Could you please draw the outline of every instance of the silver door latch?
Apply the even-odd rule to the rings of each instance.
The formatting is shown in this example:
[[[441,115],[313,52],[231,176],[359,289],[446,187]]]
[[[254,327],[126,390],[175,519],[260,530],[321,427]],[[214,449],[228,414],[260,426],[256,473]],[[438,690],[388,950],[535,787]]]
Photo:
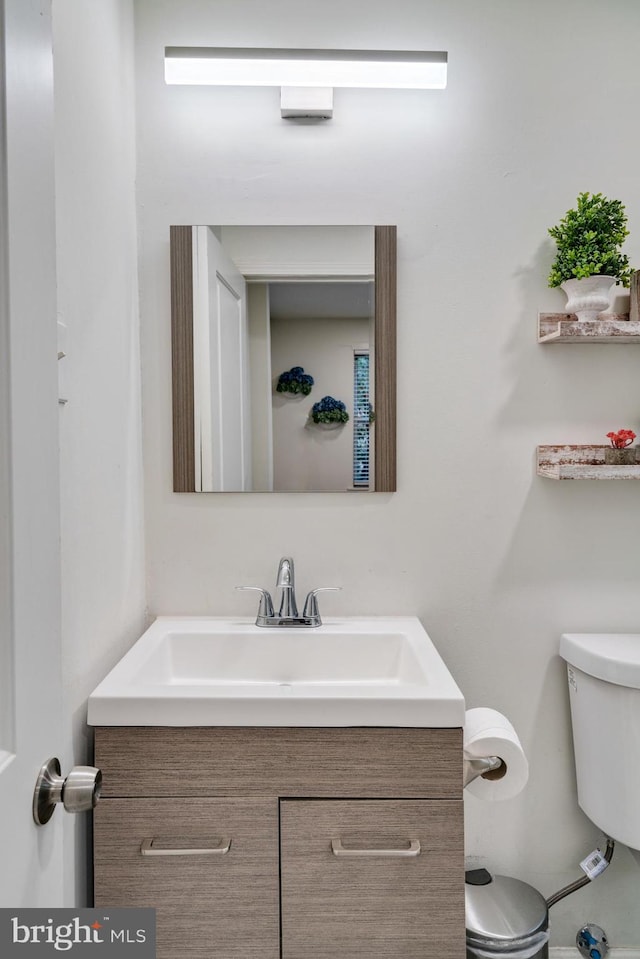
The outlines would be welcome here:
[[[62,803],[67,812],[76,813],[89,811],[95,807],[100,796],[102,781],[102,774],[100,769],[88,766],[74,766],[66,778],[61,776],[61,768],[59,760],[53,757],[42,766],[37,779],[33,797],[33,817],[36,825],[44,825],[50,820],[58,803]]]

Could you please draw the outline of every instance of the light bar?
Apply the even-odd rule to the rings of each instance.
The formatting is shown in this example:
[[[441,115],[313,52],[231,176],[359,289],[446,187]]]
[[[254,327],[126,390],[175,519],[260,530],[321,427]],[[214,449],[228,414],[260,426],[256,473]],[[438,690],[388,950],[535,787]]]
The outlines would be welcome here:
[[[244,86],[386,88],[415,89],[442,89],[446,87],[447,71],[447,52],[419,51],[312,50],[244,48],[168,47],[165,51],[165,79],[168,84],[190,84]]]

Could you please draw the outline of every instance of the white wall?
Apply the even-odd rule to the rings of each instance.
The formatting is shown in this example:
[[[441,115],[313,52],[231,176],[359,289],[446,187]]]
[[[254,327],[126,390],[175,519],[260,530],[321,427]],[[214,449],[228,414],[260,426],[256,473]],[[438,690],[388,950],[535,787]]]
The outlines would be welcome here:
[[[628,247],[637,264],[640,251],[640,198],[637,191],[640,5],[624,0],[540,0],[536,3],[466,0],[333,0],[301,6],[299,0],[137,0],[138,166],[149,602],[153,613],[251,613],[254,603],[232,589],[236,583],[273,584],[279,555],[294,553],[301,590],[326,583],[343,584],[343,592],[325,600],[324,613],[418,613],[472,706],[490,703],[508,714],[519,731],[531,761],[531,781],[521,797],[493,806],[466,799],[468,853],[484,857],[494,869],[526,879],[548,894],[576,875],[576,865],[600,836],[577,808],[565,679],[556,651],[562,630],[637,630],[640,611],[640,513],[635,483],[553,483],[534,476],[533,453],[536,443],[599,441],[609,429],[640,426],[637,353],[632,347],[538,347],[535,334],[536,311],[560,308],[563,295],[545,287],[552,251],[546,232],[586,189],[626,201],[632,233]],[[178,495],[172,490],[168,235],[170,223],[397,223],[399,244],[398,307],[398,492],[393,495],[314,494]],[[320,125],[296,125],[280,120],[278,90],[164,87],[162,61],[164,44],[449,49],[451,78],[446,92],[336,91],[334,120]],[[553,908],[553,942],[570,945],[584,917],[603,924],[617,945],[637,944],[637,867],[623,849],[599,882]]]
[[[374,231],[372,226],[288,226],[284,228],[279,225],[242,227],[221,226],[221,241],[226,251],[246,278],[257,276],[261,278],[317,276],[345,276],[374,278]]]
[[[64,389],[69,402],[60,412],[64,704],[67,723],[73,723],[75,762],[87,763],[92,746],[86,725],[86,699],[92,690],[144,628],[145,598],[143,546],[140,373],[136,255],[134,101],[133,76],[133,13],[131,0],[106,0],[89,4],[81,0],[54,0],[54,70],[56,138],[56,199],[59,320],[67,326],[67,357],[64,361]],[[66,901],[87,904],[86,834],[87,817],[66,817]]]
[[[369,318],[352,318],[292,319],[274,318],[271,322],[271,364],[275,383],[279,374],[299,365],[315,379],[311,394],[307,396],[272,392],[273,428],[274,488],[281,491],[348,490],[353,488],[353,435],[354,349],[368,346]],[[337,428],[327,429],[310,421],[309,416],[312,406],[326,395],[345,402],[350,420]]]

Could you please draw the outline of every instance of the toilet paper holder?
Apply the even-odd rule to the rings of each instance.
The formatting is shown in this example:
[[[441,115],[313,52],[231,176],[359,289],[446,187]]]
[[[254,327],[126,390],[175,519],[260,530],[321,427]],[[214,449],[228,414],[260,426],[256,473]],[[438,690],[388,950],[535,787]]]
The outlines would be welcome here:
[[[488,757],[470,758],[465,757],[463,761],[463,787],[465,787],[479,777],[483,776],[488,779],[499,779],[506,774],[506,765],[500,757],[496,756],[486,756]]]

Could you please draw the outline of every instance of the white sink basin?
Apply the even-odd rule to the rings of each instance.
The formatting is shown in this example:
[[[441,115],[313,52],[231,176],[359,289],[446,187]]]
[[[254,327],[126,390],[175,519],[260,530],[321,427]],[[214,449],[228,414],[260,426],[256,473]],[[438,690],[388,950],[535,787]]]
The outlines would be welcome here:
[[[246,620],[217,617],[159,617],[89,697],[88,721],[91,725],[186,726],[382,726],[447,727],[464,725],[464,698],[416,616],[328,619],[320,628],[262,628]]]

